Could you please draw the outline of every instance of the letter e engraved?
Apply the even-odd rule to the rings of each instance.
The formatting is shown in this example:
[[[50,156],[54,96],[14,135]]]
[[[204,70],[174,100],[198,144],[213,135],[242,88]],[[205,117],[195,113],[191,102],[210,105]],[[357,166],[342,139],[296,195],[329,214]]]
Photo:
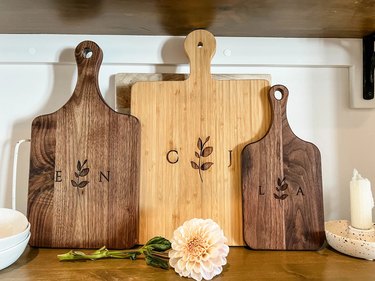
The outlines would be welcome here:
[[[107,175],[106,175],[101,171],[100,170],[99,178],[99,182],[103,182],[102,178],[103,179],[104,178],[108,183],[110,180],[110,171],[107,171]]]
[[[62,171],[61,170],[57,170],[59,171],[56,171],[55,178],[55,182],[62,182],[62,174],[61,176]]]
[[[305,196],[303,191],[302,187],[299,187],[296,195],[302,194],[300,195]]]
[[[259,191],[258,195],[265,195],[265,194],[262,189],[262,186],[259,186]]]

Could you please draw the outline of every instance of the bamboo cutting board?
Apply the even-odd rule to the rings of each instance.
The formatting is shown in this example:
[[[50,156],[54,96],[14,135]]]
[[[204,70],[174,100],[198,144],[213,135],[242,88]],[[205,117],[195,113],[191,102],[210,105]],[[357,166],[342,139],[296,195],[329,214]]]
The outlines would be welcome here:
[[[270,122],[270,113],[266,95],[270,85],[267,80],[214,80],[210,73],[210,63],[215,50],[215,38],[208,31],[198,30],[189,34],[185,41],[185,49],[190,61],[190,74],[187,80],[181,81],[136,82],[131,91],[131,113],[141,120],[142,133],[141,150],[142,163],[141,171],[140,210],[140,242],[144,243],[150,238],[156,235],[171,237],[175,229],[185,221],[194,217],[212,218],[222,227],[230,245],[243,245],[240,171],[240,153],[247,142],[257,140],[265,134]]]
[[[242,181],[243,203],[244,237],[246,244],[250,247],[256,249],[291,250],[317,250],[322,247],[325,239],[324,228],[321,164],[320,152],[316,146],[311,143],[303,141],[294,135],[288,123],[286,112],[288,93],[287,88],[281,85],[275,85],[269,92],[269,98],[273,114],[272,124],[266,136],[257,142],[247,145],[242,151]],[[281,98],[277,99],[275,94],[281,92]]]
[[[189,75],[184,73],[117,73],[115,76],[116,100],[116,111],[124,113],[129,113],[131,105],[131,89],[134,83],[141,81],[182,81],[187,79]],[[233,80],[256,79],[264,79],[271,83],[271,75],[267,74],[212,74],[212,78],[216,80]]]
[[[63,107],[54,113],[37,117],[33,120],[31,138],[31,152],[28,203],[28,214],[32,234],[30,242],[32,246],[44,247],[95,248],[105,245],[110,248],[130,248],[138,242],[138,221],[140,134],[140,124],[135,117],[114,112],[103,100],[98,86],[98,74],[102,58],[102,51],[94,42],[84,41],[77,46],[75,53],[78,69],[78,81],[72,97]]]

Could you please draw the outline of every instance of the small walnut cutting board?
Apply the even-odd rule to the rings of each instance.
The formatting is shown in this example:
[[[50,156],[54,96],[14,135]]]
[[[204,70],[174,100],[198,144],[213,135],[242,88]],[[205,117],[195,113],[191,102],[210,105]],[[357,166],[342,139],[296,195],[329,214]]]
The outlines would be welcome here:
[[[254,249],[293,250],[318,250],[323,244],[325,239],[324,228],[321,165],[320,153],[317,147],[311,143],[303,141],[294,135],[288,123],[286,112],[288,93],[287,87],[276,85],[269,90],[269,99],[273,113],[272,124],[266,136],[257,142],[247,145],[242,151],[242,179],[244,238],[247,245]],[[278,91],[282,95],[279,100],[275,95]]]
[[[187,80],[180,81],[136,82],[131,91],[131,113],[140,119],[142,128],[141,155],[140,226],[140,242],[144,243],[156,234],[171,238],[174,230],[186,220],[196,217],[213,219],[222,227],[230,245],[243,245],[241,192],[240,175],[240,154],[245,144],[260,139],[266,132],[270,123],[270,112],[267,96],[269,81],[260,79],[250,80],[217,80],[212,77],[210,71],[211,60],[215,51],[215,37],[205,30],[198,30],[189,34],[185,41],[185,49],[190,61],[190,74]]]
[[[98,74],[102,59],[102,51],[94,42],[84,41],[77,46],[75,53],[78,69],[78,81],[72,97],[63,107],[54,113],[37,117],[33,120],[31,138],[31,152],[28,203],[28,217],[31,224],[31,245],[41,247],[96,248],[104,245],[110,248],[130,248],[138,242],[139,196],[140,130],[140,123],[135,117],[114,112],[103,100],[98,85]]]

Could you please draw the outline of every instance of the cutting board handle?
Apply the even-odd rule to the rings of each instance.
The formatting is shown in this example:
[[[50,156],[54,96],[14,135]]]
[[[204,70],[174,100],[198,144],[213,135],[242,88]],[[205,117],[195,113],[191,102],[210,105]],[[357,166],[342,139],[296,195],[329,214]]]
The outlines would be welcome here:
[[[189,33],[184,42],[185,51],[190,61],[190,74],[189,79],[199,80],[211,80],[211,71],[210,69],[212,57],[214,56],[216,48],[216,41],[214,36],[209,32],[205,30],[196,30],[190,33]]]
[[[275,85],[270,88],[269,93],[269,99],[271,107],[273,112],[272,117],[271,127],[270,130],[276,129],[280,131],[284,124],[284,130],[286,129],[290,129],[290,127],[287,118],[286,110],[289,93],[288,89],[285,86],[281,85]]]
[[[289,95],[289,91],[288,90],[285,86],[281,85],[275,85],[271,87],[269,91],[269,99],[271,103],[272,107],[273,107],[277,104],[279,104],[283,106],[286,106],[287,100]]]
[[[75,56],[78,69],[78,78],[75,91],[74,91],[73,95],[79,95],[83,92],[82,89],[86,83],[95,85],[97,91],[92,92],[93,94],[101,96],[98,84],[98,76],[103,57],[103,53],[101,49],[95,42],[91,41],[83,41],[76,47],[75,52]]]

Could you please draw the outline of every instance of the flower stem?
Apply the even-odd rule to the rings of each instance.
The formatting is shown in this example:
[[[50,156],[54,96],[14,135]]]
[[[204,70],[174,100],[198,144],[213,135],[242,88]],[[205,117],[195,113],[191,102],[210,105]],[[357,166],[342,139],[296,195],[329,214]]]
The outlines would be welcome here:
[[[158,236],[153,238],[143,246],[137,249],[123,250],[109,250],[104,246],[90,254],[86,254],[80,251],[72,250],[65,254],[61,254],[57,256],[60,261],[87,260],[94,260],[106,258],[127,259],[135,260],[138,256],[142,255],[145,259],[147,264],[165,269],[169,269],[168,260],[169,260],[167,251],[171,248],[171,243],[167,239]]]

